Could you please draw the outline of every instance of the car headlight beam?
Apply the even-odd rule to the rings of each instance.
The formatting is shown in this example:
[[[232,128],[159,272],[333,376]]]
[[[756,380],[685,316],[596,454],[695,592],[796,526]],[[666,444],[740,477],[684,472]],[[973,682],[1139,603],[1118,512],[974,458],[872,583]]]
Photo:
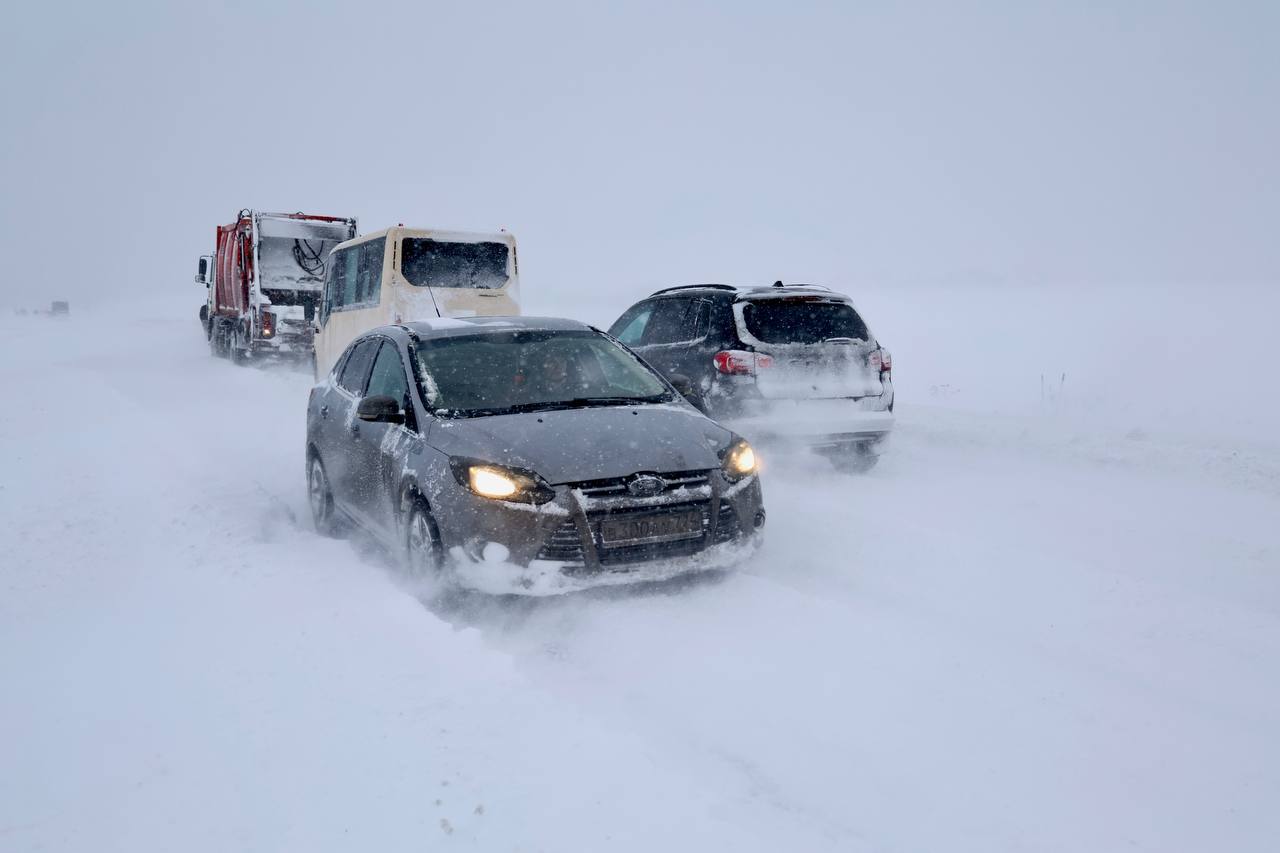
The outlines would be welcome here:
[[[757,472],[758,468],[758,459],[752,447],[744,440],[738,440],[725,453],[723,461],[723,469],[726,477],[732,481],[744,478]]]
[[[510,476],[495,468],[479,466],[470,466],[469,471],[469,487],[476,493],[487,498],[504,499],[513,496],[520,490],[520,485]]]
[[[547,503],[555,498],[555,492],[539,475],[532,471],[508,467],[479,460],[453,456],[450,460],[450,466],[457,482],[466,487],[474,494],[492,500],[539,504]]]

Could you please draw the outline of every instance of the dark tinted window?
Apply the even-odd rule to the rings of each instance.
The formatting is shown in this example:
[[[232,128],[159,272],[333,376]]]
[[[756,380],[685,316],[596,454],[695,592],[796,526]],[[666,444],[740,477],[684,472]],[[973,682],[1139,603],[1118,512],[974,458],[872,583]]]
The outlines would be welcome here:
[[[702,337],[706,332],[707,305],[701,300],[675,298],[658,300],[644,334],[643,341],[644,345],[684,342]]]
[[[401,273],[412,285],[450,288],[495,289],[503,287],[507,281],[507,263],[509,250],[506,244],[494,242],[466,243],[438,241],[426,238],[404,238],[402,245]]]
[[[357,343],[346,360],[338,379],[338,384],[345,389],[355,394],[360,395],[362,391],[365,378],[379,342],[379,339],[366,339]]]
[[[747,332],[763,343],[785,344],[792,343],[805,344],[837,339],[868,340],[869,334],[864,322],[850,304],[820,298],[777,298],[745,303],[743,314]]]
[[[398,347],[390,341],[384,341],[375,360],[365,396],[387,395],[404,405],[408,403],[408,381]]]

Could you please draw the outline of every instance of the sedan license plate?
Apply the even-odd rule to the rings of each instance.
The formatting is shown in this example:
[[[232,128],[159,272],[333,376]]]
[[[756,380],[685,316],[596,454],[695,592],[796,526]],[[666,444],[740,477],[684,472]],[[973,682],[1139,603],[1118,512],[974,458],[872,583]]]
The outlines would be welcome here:
[[[703,518],[700,510],[685,512],[636,516],[616,518],[605,518],[601,523],[601,538],[604,547],[616,547],[673,541],[700,537],[703,533]]]

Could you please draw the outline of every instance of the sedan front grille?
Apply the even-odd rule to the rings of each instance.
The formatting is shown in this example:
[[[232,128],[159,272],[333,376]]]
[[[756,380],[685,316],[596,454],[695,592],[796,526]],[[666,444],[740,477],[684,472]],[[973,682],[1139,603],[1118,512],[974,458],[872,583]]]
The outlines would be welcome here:
[[[586,498],[597,499],[629,496],[628,485],[633,477],[616,477],[582,482],[573,486]],[[709,485],[709,472],[704,470],[696,470],[653,475],[663,482],[663,489],[654,495],[668,494],[683,489],[700,489]]]

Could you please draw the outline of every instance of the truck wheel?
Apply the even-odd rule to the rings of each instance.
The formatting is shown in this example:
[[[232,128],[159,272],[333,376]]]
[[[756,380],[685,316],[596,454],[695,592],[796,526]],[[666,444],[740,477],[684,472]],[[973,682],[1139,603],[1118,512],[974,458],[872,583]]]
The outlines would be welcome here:
[[[229,345],[229,353],[232,363],[238,365],[243,365],[247,363],[248,359],[248,355],[247,346],[242,346],[245,342],[244,336],[238,327],[231,335]]]
[[[335,516],[334,500],[325,469],[318,456],[313,453],[308,461],[308,500],[317,532],[325,536],[336,536],[341,532]]]
[[[211,355],[218,358],[226,357],[225,344],[225,331],[221,323],[216,320],[211,321],[208,337]]]
[[[409,574],[413,577],[420,578],[432,577],[438,573],[442,562],[442,550],[435,524],[425,503],[421,498],[413,499],[405,527],[405,559]]]

